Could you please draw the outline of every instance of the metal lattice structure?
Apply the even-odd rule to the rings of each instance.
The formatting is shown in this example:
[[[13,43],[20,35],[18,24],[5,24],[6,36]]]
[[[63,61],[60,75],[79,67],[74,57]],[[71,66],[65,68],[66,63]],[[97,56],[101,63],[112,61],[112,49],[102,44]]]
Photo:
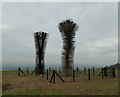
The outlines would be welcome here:
[[[66,76],[72,76],[72,72],[74,60],[74,56],[75,42],[74,37],[75,39],[75,32],[77,31],[78,27],[78,25],[73,21],[69,19],[64,21],[63,20],[60,24],[59,22],[58,28],[62,36],[63,43],[62,58],[62,69],[65,77]]]
[[[38,32],[34,33],[34,35],[35,46],[36,54],[36,66],[35,71],[36,75],[39,74],[44,74],[44,62],[45,52],[47,41],[48,34],[44,32]]]

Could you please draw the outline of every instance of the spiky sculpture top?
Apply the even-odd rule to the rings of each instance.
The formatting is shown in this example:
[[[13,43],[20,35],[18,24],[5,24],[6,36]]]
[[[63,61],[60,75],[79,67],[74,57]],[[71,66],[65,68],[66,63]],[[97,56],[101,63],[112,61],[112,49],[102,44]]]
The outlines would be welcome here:
[[[63,45],[62,58],[62,68],[65,76],[72,76],[73,61],[74,60],[73,56],[74,57],[75,41],[74,42],[75,34],[76,30],[77,32],[78,26],[75,22],[69,19],[64,21],[63,20],[60,24],[59,22],[58,28],[61,33],[63,41]]]

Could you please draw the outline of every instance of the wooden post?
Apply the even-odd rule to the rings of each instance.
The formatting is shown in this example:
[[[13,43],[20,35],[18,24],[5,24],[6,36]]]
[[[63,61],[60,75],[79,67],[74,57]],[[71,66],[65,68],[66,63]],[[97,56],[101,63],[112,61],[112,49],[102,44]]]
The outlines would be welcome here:
[[[115,68],[112,68],[112,77],[115,78]]]
[[[94,71],[94,66],[93,69],[93,76],[95,72]]]
[[[73,83],[75,80],[75,72],[73,68]]]
[[[25,75],[23,71],[22,71],[20,67],[18,69],[18,74],[20,77],[20,72],[24,74],[25,77]]]
[[[85,66],[84,69],[84,73],[85,75],[86,70]]]
[[[53,78],[53,82],[55,85],[55,70],[52,71],[54,72],[53,75],[54,73]]]
[[[107,77],[107,67],[104,67],[104,76]]]
[[[104,78],[104,68],[102,68],[102,78]]]
[[[47,81],[48,79],[48,68],[47,70]]]
[[[18,69],[18,76],[20,76],[20,66]]]
[[[55,74],[63,81],[61,82],[66,82],[59,76],[61,75],[58,75],[55,71]]]
[[[77,66],[76,70],[78,75],[79,68]]]
[[[53,73],[50,80],[51,83],[53,79],[53,83],[55,83],[55,74],[63,81],[61,82],[66,82],[59,76],[61,75],[57,75],[59,74],[54,70],[53,69]]]
[[[50,81],[51,83],[54,76],[54,70],[53,73],[51,77]]]
[[[26,73],[27,71],[27,75],[29,75],[29,68],[27,68]]]
[[[88,69],[88,80],[90,80],[90,69]]]
[[[35,71],[34,69],[31,74],[32,75]]]

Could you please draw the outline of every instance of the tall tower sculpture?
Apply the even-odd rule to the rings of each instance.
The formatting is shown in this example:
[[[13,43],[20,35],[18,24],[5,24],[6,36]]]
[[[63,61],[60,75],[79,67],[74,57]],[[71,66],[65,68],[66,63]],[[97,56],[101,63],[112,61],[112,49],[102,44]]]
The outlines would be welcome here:
[[[35,46],[36,54],[36,66],[35,71],[36,75],[39,74],[44,74],[44,63],[45,49],[46,47],[48,34],[44,32],[38,32],[34,33],[34,35]]]
[[[75,39],[75,32],[77,31],[78,27],[78,25],[73,21],[69,19],[68,19],[64,21],[63,20],[60,24],[59,22],[58,28],[62,36],[63,43],[62,58],[62,68],[64,76],[68,76],[66,77],[72,76],[72,72],[74,60],[74,56],[75,42],[74,37]]]

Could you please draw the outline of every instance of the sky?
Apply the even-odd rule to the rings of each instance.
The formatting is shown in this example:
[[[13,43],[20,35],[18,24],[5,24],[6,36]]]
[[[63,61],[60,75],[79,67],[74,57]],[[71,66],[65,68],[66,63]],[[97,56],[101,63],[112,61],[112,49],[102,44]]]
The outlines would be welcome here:
[[[63,43],[61,35],[58,29],[58,24],[64,20],[69,19],[71,19],[80,26],[76,33],[75,40],[75,44],[76,46],[74,56],[74,65],[77,66],[77,65],[84,66],[102,66],[111,65],[118,62],[118,3],[112,2],[102,2],[97,2],[99,3],[91,2],[79,2],[75,3],[65,2],[61,3],[57,2],[45,2],[47,3],[39,2],[28,2],[8,3],[4,3],[6,2],[2,3],[2,24],[0,24],[3,28],[2,29],[2,65],[4,69],[6,69],[16,67],[30,67],[34,68],[35,66],[35,49],[33,33],[37,31],[41,31],[45,32],[49,34],[47,45],[45,53],[45,65],[46,67],[51,65],[56,66],[60,66],[61,62],[61,54]]]

